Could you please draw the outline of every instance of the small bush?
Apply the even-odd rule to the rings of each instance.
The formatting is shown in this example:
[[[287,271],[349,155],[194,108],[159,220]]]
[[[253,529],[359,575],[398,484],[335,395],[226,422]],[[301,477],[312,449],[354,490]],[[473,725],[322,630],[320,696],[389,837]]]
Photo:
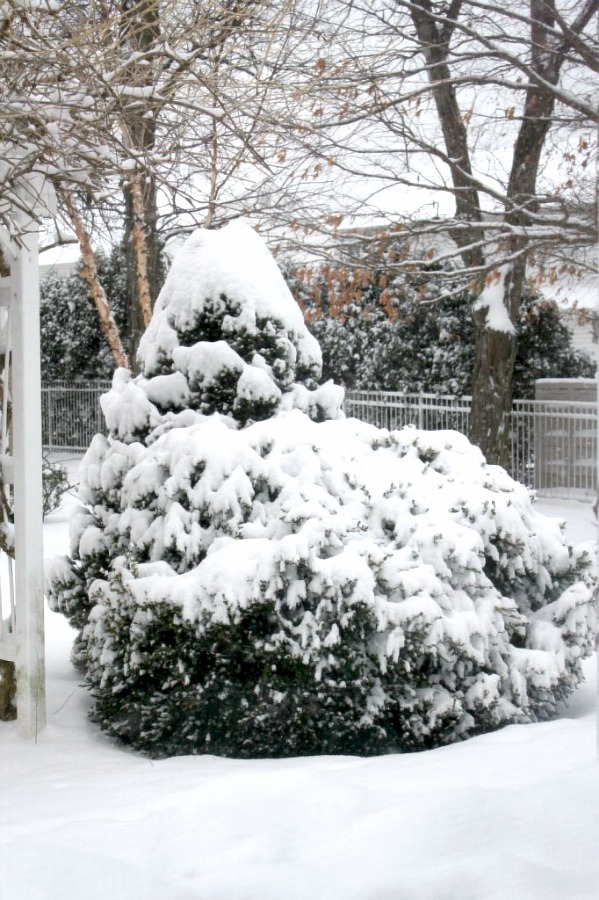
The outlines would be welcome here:
[[[65,493],[72,487],[68,480],[68,475],[66,469],[58,463],[50,461],[47,457],[43,459],[42,476],[43,504],[43,512],[44,517],[59,507]]]

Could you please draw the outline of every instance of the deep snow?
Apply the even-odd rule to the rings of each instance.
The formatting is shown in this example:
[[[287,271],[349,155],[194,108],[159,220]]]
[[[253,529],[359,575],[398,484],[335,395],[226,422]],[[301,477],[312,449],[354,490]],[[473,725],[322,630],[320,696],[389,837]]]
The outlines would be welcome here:
[[[597,690],[595,657],[585,663],[587,680],[557,722],[511,727],[452,746],[416,754],[373,758],[321,757],[275,761],[236,761],[207,756],[150,761],[114,745],[85,719],[88,700],[68,659],[73,633],[62,616],[47,611],[47,726],[36,744],[19,740],[14,723],[0,724],[0,898],[6,900],[312,900],[582,900],[599,896],[599,858],[596,841],[599,801],[595,701]],[[575,540],[594,539],[595,529],[590,503],[540,500],[541,511],[568,518],[568,535]],[[68,550],[68,520],[73,501],[68,497],[61,510],[47,518],[44,551],[48,557]]]

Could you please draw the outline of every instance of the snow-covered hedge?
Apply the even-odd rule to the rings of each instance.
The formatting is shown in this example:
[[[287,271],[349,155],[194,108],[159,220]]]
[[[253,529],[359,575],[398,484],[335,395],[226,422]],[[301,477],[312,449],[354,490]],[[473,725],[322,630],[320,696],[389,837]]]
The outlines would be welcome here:
[[[390,433],[341,416],[341,393],[331,384],[318,388],[320,357],[269,253],[255,234],[239,223],[217,232],[199,232],[190,238],[172,268],[140,350],[144,373],[134,380],[119,371],[103,404],[110,435],[95,437],[82,467],[81,509],[73,520],[71,556],[54,562],[48,577],[51,602],[81,630],[76,650],[95,699],[93,716],[107,732],[154,756],[205,752],[243,756],[321,753],[374,753],[436,746],[506,724],[548,718],[580,680],[580,660],[591,651],[594,632],[590,557],[565,543],[558,522],[536,513],[526,490],[499,468],[486,465],[479,451],[458,433],[405,430]]]

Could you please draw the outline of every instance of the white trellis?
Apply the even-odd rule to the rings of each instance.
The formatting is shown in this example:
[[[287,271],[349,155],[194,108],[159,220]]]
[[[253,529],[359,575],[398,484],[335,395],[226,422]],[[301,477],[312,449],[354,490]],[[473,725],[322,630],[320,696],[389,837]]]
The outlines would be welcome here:
[[[26,213],[16,211],[12,217],[13,234],[0,229],[0,243],[10,275],[0,278],[0,337],[4,366],[2,374],[2,404],[0,430],[0,460],[3,490],[7,501],[14,511],[14,526],[5,515],[5,534],[10,542],[14,537],[14,560],[7,552],[1,551],[0,612],[0,659],[14,662],[16,669],[18,731],[25,738],[35,738],[45,723],[45,685],[42,521],[43,517],[40,378],[38,227]]]

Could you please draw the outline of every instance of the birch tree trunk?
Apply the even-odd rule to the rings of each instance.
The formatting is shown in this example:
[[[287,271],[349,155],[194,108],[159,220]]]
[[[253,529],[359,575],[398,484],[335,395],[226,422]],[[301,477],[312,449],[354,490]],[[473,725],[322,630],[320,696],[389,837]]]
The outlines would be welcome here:
[[[148,239],[142,179],[141,173],[136,170],[130,177],[128,187],[132,210],[131,239],[135,264],[136,286],[137,301],[140,308],[144,328],[148,327],[152,314],[152,298],[149,277],[149,258]]]
[[[163,278],[162,245],[158,232],[158,220],[156,180],[148,163],[155,146],[157,106],[150,97],[143,102],[129,102],[123,106],[121,122],[125,144],[131,152],[134,167],[123,180],[123,192],[125,203],[125,214],[123,243],[127,265],[127,282],[129,325],[129,359],[135,371],[138,344],[150,321],[154,302],[161,287]],[[144,63],[144,55],[152,51],[160,37],[160,9],[157,0],[134,0],[122,4],[121,25],[122,52],[127,55],[132,49],[140,58],[140,64],[133,63],[126,68],[129,83],[139,88],[151,88],[154,76],[152,66]]]
[[[103,332],[105,336],[117,367],[129,368],[129,361],[123,346],[118,328],[99,277],[94,253],[88,232],[70,194],[66,192],[62,196],[66,210],[68,214],[80,245],[82,260],[82,267],[81,274],[87,283],[89,291],[97,310]]]

